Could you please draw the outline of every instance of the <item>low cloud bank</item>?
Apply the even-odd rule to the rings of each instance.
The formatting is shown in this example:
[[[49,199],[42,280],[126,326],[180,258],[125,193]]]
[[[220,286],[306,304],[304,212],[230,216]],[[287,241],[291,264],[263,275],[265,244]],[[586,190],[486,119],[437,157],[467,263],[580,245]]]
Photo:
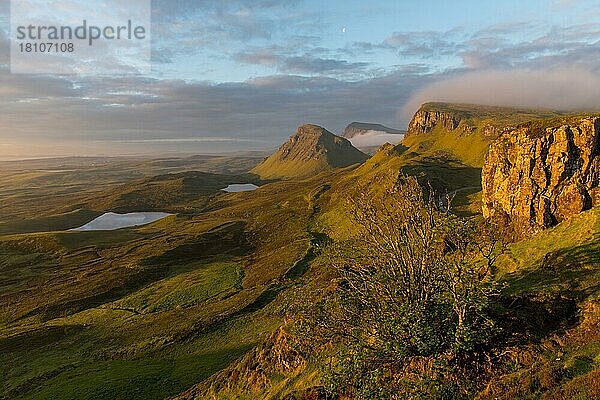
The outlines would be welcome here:
[[[547,70],[486,71],[465,73],[460,75],[436,82],[421,89],[414,93],[404,107],[400,110],[398,118],[402,120],[409,120],[422,103],[434,101],[520,107],[557,109],[558,110],[595,110],[600,109],[600,73],[584,68],[573,67]]]
[[[403,139],[404,135],[400,134],[390,134],[383,131],[377,131],[371,130],[362,134],[349,139],[353,146],[359,148],[371,147],[376,146],[380,146],[386,143],[396,144]]]

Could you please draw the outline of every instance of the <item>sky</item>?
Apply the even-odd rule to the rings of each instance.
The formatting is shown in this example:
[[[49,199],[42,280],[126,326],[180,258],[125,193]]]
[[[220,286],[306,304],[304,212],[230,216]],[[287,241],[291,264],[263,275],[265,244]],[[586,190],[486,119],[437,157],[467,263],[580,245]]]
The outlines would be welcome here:
[[[39,74],[10,74],[10,1],[0,0],[0,157],[206,153],[272,149],[284,141],[303,123],[317,123],[337,134],[352,121],[380,123],[403,130],[420,104],[429,101],[447,101],[571,110],[600,108],[600,5],[597,0],[471,0],[443,1],[383,0],[375,1],[257,0],[151,0],[152,68],[139,71],[132,59],[110,59],[111,74],[104,72],[99,62],[75,75]],[[48,9],[48,17],[64,18],[65,9]],[[34,3],[39,0],[18,0]]]

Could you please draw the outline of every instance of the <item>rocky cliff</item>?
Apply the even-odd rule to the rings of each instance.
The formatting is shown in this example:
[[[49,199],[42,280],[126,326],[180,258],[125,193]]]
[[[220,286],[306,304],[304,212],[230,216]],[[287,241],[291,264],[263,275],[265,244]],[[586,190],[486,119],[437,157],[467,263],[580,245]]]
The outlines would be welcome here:
[[[600,204],[600,191],[598,187],[600,178],[600,116],[562,118],[558,120],[530,122],[504,133],[492,143],[482,169],[483,203],[483,216],[506,218],[519,234],[523,234],[552,226],[571,216]]]
[[[407,135],[423,134],[431,132],[435,127],[440,127],[448,131],[453,131],[457,129],[462,125],[461,129],[467,132],[473,131],[474,127],[470,126],[466,123],[463,123],[463,120],[460,116],[450,112],[435,110],[430,110],[422,107],[413,117],[408,127]]]
[[[515,127],[519,124],[535,119],[540,119],[558,116],[562,114],[551,110],[531,110],[505,107],[464,104],[434,103],[424,103],[415,114],[408,126],[407,136],[423,134],[432,132],[435,128],[448,132],[454,132],[468,134],[478,132],[487,139],[495,139],[503,133]]]

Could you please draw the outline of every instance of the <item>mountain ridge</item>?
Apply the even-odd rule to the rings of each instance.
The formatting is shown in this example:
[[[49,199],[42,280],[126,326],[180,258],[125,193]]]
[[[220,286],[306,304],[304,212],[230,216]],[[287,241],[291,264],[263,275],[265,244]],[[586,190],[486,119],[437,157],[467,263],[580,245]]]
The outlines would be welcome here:
[[[390,128],[384,125],[377,123],[351,122],[343,131],[341,136],[350,139],[364,134],[370,131],[383,132],[389,134],[404,134],[406,131]]]
[[[535,109],[462,103],[429,102],[423,104],[416,112],[408,125],[407,136],[432,132],[435,127],[441,127],[449,131],[457,130],[466,133],[472,133],[476,130],[482,131],[484,136],[492,138],[497,137],[503,129],[513,127],[531,120],[556,117],[566,115],[566,113],[548,109]]]

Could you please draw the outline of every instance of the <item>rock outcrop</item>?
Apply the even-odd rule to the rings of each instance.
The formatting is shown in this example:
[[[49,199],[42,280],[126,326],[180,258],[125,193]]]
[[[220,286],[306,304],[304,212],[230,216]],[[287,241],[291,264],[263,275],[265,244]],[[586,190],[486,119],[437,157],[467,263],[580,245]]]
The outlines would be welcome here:
[[[553,122],[533,122],[525,124],[503,134],[492,143],[484,163],[482,174],[483,198],[483,216],[504,218],[512,225],[516,232],[522,235],[544,228],[550,227],[576,214],[600,204],[600,117],[574,117]]]
[[[447,132],[456,132],[462,134],[470,134],[478,132],[487,139],[493,140],[508,131],[513,129],[520,124],[531,120],[555,117],[563,114],[550,110],[533,110],[505,107],[464,104],[432,103],[424,103],[415,114],[408,127],[407,136],[429,133],[437,128]]]
[[[425,107],[421,107],[413,117],[408,127],[407,136],[428,133],[438,126],[448,131],[453,131],[459,128],[459,127],[466,132],[472,132],[475,128],[465,123],[464,123],[462,118],[457,114],[450,112],[429,109]]]
[[[346,139],[335,135],[320,126],[308,124],[299,127],[296,133],[274,153],[251,171],[263,178],[290,178],[307,177],[329,169],[345,167],[363,162],[369,157],[356,148]]]

